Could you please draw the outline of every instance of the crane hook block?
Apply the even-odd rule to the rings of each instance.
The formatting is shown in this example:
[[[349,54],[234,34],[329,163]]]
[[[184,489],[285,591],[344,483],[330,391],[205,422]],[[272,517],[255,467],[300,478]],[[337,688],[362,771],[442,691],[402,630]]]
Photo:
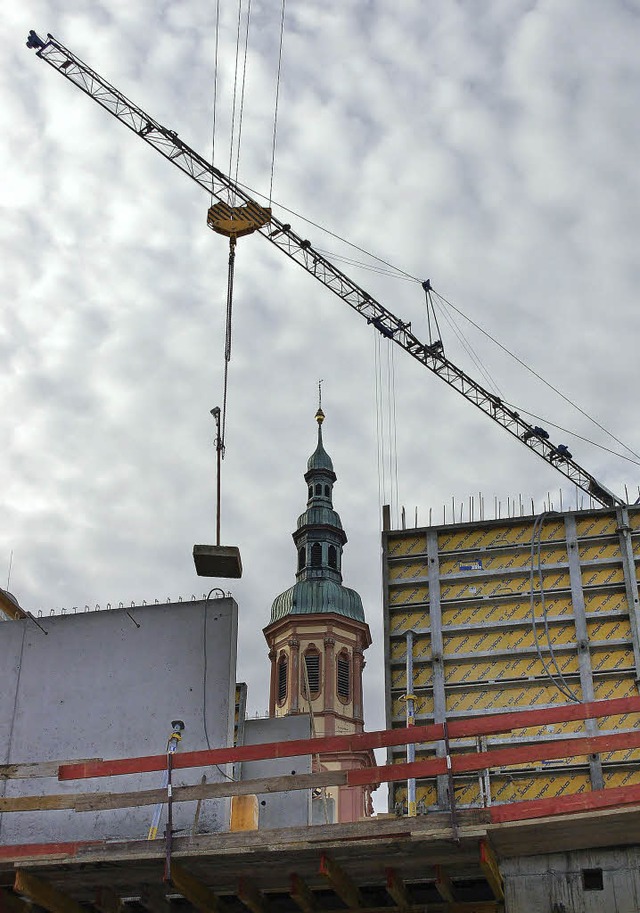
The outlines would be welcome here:
[[[231,238],[235,238],[249,234],[268,224],[271,220],[271,209],[262,207],[253,202],[249,202],[243,206],[237,207],[232,207],[223,202],[219,202],[208,209],[207,224],[213,231]]]

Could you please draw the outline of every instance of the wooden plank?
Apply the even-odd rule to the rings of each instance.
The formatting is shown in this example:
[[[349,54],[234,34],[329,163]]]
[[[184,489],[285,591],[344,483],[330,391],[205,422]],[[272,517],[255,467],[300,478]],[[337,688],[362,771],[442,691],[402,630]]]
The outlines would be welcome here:
[[[485,839],[480,841],[480,865],[491,888],[495,898],[500,901],[504,901],[504,886],[502,877],[495,854]]]
[[[70,762],[61,760],[53,761],[11,764],[0,764],[0,780],[13,779],[38,778],[58,777],[58,771],[61,765],[63,766]],[[84,764],[102,762],[102,758],[92,758],[83,760],[73,763],[80,763]]]
[[[389,867],[385,869],[386,885],[386,889],[390,896],[395,902],[399,910],[405,913],[410,909],[411,903],[406,886],[401,877],[394,868]]]
[[[640,804],[640,784],[630,786],[613,788],[552,798],[525,801],[493,806],[489,809],[492,823],[498,823],[554,816],[601,809],[614,808],[626,805]]]
[[[31,902],[25,900],[11,893],[0,888],[0,913],[30,913],[33,909]]]
[[[173,859],[171,863],[171,880],[175,889],[185,898],[201,913],[225,913],[227,908],[222,900],[215,895],[214,891],[185,869],[182,864]]]
[[[258,760],[343,751],[358,751],[371,748],[438,741],[445,737],[441,723],[418,727],[409,727],[349,735],[245,746],[178,753],[173,760],[174,770],[243,761]],[[517,711],[450,721],[448,725],[449,739],[501,733],[515,729],[594,718],[601,716],[640,712],[640,696],[636,696],[579,704],[571,704],[537,710]],[[63,763],[59,767],[58,776],[60,780],[91,778],[161,770],[166,768],[166,754],[95,762],[87,761]]]
[[[451,902],[455,901],[454,890],[450,877],[443,866],[437,865],[435,868],[435,887],[439,895],[446,901]]]
[[[237,896],[251,913],[268,913],[269,906],[265,898],[251,879],[247,877],[243,877],[239,880]]]
[[[12,600],[7,592],[0,588],[0,609],[12,620],[20,620],[28,617],[28,613],[20,607],[18,603]]]
[[[580,735],[570,739],[536,743],[482,752],[473,752],[451,756],[451,769],[453,773],[471,772],[496,767],[505,767],[543,760],[562,759],[596,753],[640,747],[640,730],[609,735],[593,736]],[[349,786],[388,782],[416,778],[430,777],[446,772],[446,758],[436,758],[425,761],[351,770],[347,771],[347,782]]]
[[[340,897],[349,908],[354,909],[361,909],[364,905],[363,900],[359,890],[355,884],[339,864],[326,854],[322,853],[320,861],[320,873],[326,877],[335,893]]]
[[[317,907],[317,902],[313,893],[305,881],[298,875],[298,874],[292,873],[290,881],[290,895],[291,897],[303,913],[316,913]]]
[[[111,887],[104,886],[97,889],[95,894],[94,905],[100,913],[123,913],[125,908],[117,893]]]
[[[67,809],[73,809],[77,795],[54,794],[52,795],[45,795],[10,797],[11,798],[0,797],[0,812],[41,811]]]
[[[14,886],[14,891],[30,900],[50,913],[86,913],[85,908],[67,895],[63,893],[38,876],[33,875],[22,870],[18,870],[15,875]]]

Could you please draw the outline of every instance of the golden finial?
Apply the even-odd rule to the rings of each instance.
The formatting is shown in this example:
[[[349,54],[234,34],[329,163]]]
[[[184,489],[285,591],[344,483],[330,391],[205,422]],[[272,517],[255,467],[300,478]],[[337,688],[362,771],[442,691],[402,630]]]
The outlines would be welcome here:
[[[320,426],[323,423],[325,416],[322,410],[321,401],[322,394],[321,385],[323,381],[321,378],[318,382],[318,387],[319,403],[317,412],[315,416],[317,422]]]

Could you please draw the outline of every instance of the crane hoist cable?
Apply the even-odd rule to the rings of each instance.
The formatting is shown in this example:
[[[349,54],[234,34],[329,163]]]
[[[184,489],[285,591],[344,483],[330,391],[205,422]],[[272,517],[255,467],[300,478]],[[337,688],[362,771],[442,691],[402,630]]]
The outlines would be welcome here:
[[[211,161],[212,167],[215,160],[216,134],[217,112],[218,63],[219,49],[220,15],[220,0],[216,0],[215,36],[214,45],[214,63],[213,86],[212,109],[213,109],[212,126]],[[211,205],[213,205],[214,199],[213,191],[210,195],[211,199]]]
[[[270,174],[269,197],[269,208],[272,204],[272,197],[274,173],[277,131],[278,117],[279,95],[281,76],[282,57],[285,19],[285,10],[286,0],[282,0],[281,9],[280,36],[278,62],[276,81],[276,88],[274,108],[274,117],[272,141],[271,170]]]

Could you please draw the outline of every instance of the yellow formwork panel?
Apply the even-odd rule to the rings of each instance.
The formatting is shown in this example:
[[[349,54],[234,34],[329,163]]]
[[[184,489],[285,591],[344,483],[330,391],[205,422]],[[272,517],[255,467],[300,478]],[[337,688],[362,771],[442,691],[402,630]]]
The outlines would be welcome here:
[[[428,634],[420,635],[414,637],[413,648],[414,662],[431,658],[431,640]],[[400,660],[404,661],[406,658],[406,641],[404,639],[394,639],[391,644],[391,649],[390,654],[392,662]]]
[[[589,542],[587,541],[579,542],[579,553],[582,561],[591,561],[609,559],[614,559],[621,560],[621,554],[620,543],[617,541],[609,542]]]
[[[388,575],[390,584],[406,582],[410,583],[417,579],[421,580],[428,577],[428,566],[426,558],[422,559],[413,559],[399,562],[395,562],[389,565]]]
[[[624,585],[624,579],[622,565],[607,566],[586,568],[582,566],[581,573],[583,587],[617,584]]]
[[[537,637],[534,637],[533,626],[496,629],[485,631],[477,631],[445,632],[443,639],[445,659],[460,653],[489,653],[522,650],[529,648],[534,649],[538,643],[541,647],[547,647],[547,641],[543,626],[543,621],[538,609],[536,615]],[[552,645],[558,646],[572,645],[575,641],[575,629],[572,619],[567,619],[549,625],[549,634]]]
[[[444,626],[467,625],[485,625],[489,626],[497,622],[506,622],[511,621],[515,623],[529,621],[531,610],[530,597],[526,594],[513,599],[485,600],[471,604],[443,605],[442,610],[442,622]],[[567,593],[556,595],[552,593],[545,596],[545,602],[548,616],[558,616],[571,615],[573,610],[570,597]],[[539,606],[539,598],[536,593],[534,605]],[[536,607],[536,615],[541,610]]]
[[[632,529],[636,530],[640,530],[640,511],[634,511],[630,510],[629,515],[630,525]]]
[[[592,619],[588,620],[587,625],[588,635],[590,643],[598,641],[626,639],[631,641],[631,631],[630,622],[628,617],[623,617]]]
[[[636,713],[626,713],[628,714],[616,715],[600,718],[598,721],[598,728],[603,731],[617,731],[630,730],[640,728],[640,714]]]
[[[414,674],[413,689],[432,685],[432,670],[431,663],[418,666],[414,669]],[[391,688],[394,690],[400,690],[406,693],[406,672],[403,666],[392,669],[391,680]]]
[[[503,773],[491,774],[491,798],[493,803],[504,803],[531,800],[583,793],[591,791],[590,779],[588,770],[567,769],[559,771],[542,770],[534,773],[511,775]]]
[[[637,696],[638,690],[635,680],[635,669],[630,669],[627,675],[612,675],[596,676],[594,680],[594,695],[596,700],[605,700],[613,698],[632,696]]]
[[[620,611],[628,612],[628,604],[625,591],[622,588],[617,590],[610,590],[603,592],[596,592],[588,591],[584,593],[585,605],[585,611],[588,613]]]
[[[438,534],[438,548],[441,553],[462,550],[468,550],[513,545],[530,545],[533,531],[534,518],[520,523],[498,525],[492,524],[485,526],[469,526],[440,530]],[[554,519],[546,521],[542,529],[541,542],[565,539],[564,522]]]
[[[395,609],[389,613],[390,631],[391,635],[406,633],[408,631],[414,631],[421,628],[426,628],[430,626],[430,617],[427,609],[419,609],[411,611]]]
[[[517,569],[524,569],[529,571],[531,564],[531,555],[529,550],[508,550],[490,553],[482,552],[473,558],[460,556],[443,558],[440,563],[440,574],[444,576],[452,574],[468,573],[471,578],[476,571],[489,571],[496,572]],[[541,551],[541,566],[567,563],[567,553],[564,544],[556,546],[548,547]],[[537,569],[537,556],[534,565]]]
[[[489,598],[512,594],[528,594],[531,589],[531,581],[528,573],[517,573],[504,578],[493,578],[487,579],[477,578],[466,581],[449,582],[445,579],[441,581],[441,601],[475,598]],[[544,578],[545,595],[555,589],[570,589],[569,570],[564,570],[545,571]],[[538,577],[534,576],[534,590],[538,592],[539,584]]]
[[[526,681],[528,676],[544,677],[547,673],[541,660],[536,656],[504,658],[500,660],[469,660],[457,661],[445,664],[445,677],[447,684],[452,686],[467,683],[484,683],[518,678]],[[579,669],[578,657],[574,654],[561,654],[555,658],[563,675],[577,673]],[[550,660],[547,654],[544,659],[549,666]]]
[[[433,716],[433,698],[431,694],[422,694],[416,696],[416,700],[414,703],[414,709],[416,716]],[[404,719],[406,716],[406,701],[400,696],[394,696],[392,700],[392,717],[395,719]]]
[[[613,788],[640,784],[640,766],[633,769],[624,768],[621,770],[603,769],[603,776],[605,788]]]
[[[599,647],[591,650],[591,659],[592,671],[595,673],[632,670],[634,663],[634,655],[631,645],[627,648],[619,646],[608,649],[605,647]]]
[[[627,764],[633,764],[637,765],[640,760],[640,748],[630,748],[622,750],[610,752],[604,752],[600,754],[601,759],[603,764],[616,764],[620,765]]]
[[[590,515],[585,517],[576,516],[576,527],[578,538],[601,536],[602,535],[615,535],[617,527],[617,519],[615,513],[611,513]]]
[[[409,585],[390,587],[389,592],[389,601],[390,607],[397,605],[411,605],[419,603],[425,603],[428,599],[429,590],[427,584],[419,585]]]
[[[528,706],[566,704],[566,697],[550,681],[538,682],[524,682],[514,682],[470,689],[450,689],[447,694],[446,703],[447,711],[463,714],[474,712],[489,713],[505,709],[521,709]],[[581,697],[580,689],[577,683],[573,683],[572,688]]]
[[[426,537],[424,533],[417,533],[412,531],[399,536],[388,537],[387,546],[387,553],[389,558],[404,557],[420,554],[426,552]]]
[[[436,780],[420,780],[416,786],[416,801],[420,804],[424,803],[427,808],[434,806],[437,802]],[[394,784],[393,795],[393,801],[396,802],[406,803],[407,799],[407,786],[400,783]]]

